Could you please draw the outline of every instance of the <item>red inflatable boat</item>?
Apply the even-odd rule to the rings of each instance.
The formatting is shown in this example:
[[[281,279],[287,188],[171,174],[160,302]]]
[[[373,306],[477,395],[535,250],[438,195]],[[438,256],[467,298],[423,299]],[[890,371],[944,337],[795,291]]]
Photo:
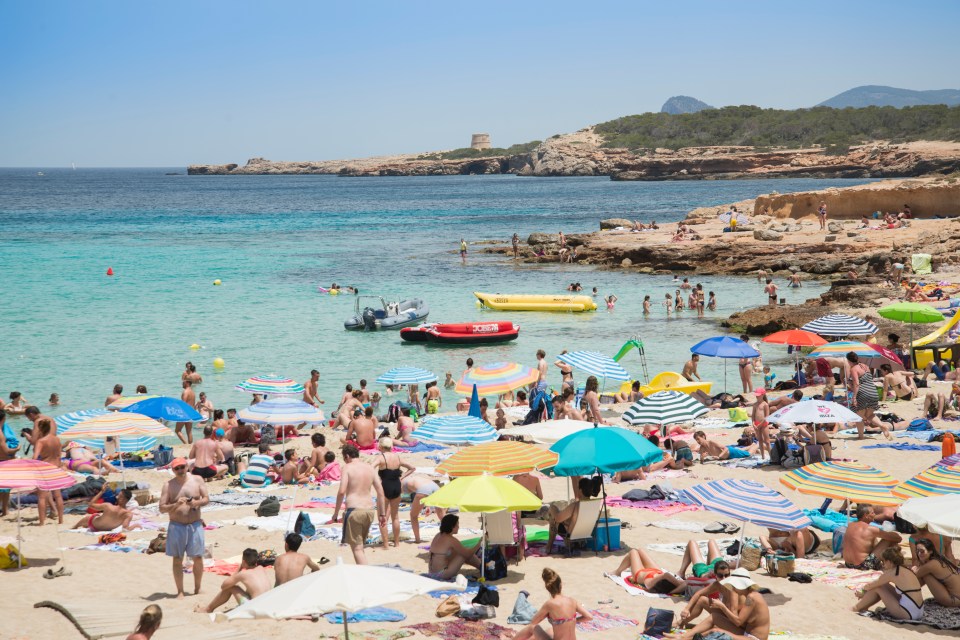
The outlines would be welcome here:
[[[424,324],[416,327],[401,328],[400,335],[404,341],[443,344],[483,344],[504,342],[517,339],[520,327],[510,322],[480,322],[478,323],[450,324]]]

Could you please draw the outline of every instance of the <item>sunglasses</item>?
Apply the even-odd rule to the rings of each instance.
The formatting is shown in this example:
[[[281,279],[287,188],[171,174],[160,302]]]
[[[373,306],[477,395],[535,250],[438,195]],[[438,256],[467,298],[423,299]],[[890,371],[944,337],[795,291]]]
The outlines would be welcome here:
[[[179,465],[181,466],[173,467],[173,469],[174,471],[185,470],[187,466],[183,465]]]

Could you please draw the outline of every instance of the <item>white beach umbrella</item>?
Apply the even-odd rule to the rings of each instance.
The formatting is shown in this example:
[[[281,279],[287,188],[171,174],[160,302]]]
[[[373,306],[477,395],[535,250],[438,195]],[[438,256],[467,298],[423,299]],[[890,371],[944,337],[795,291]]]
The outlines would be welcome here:
[[[809,423],[814,424],[844,423],[860,422],[862,418],[852,411],[835,402],[816,400],[804,400],[786,406],[769,415],[767,420],[774,423],[783,424]]]
[[[512,436],[520,436],[531,439],[534,443],[543,444],[552,444],[567,436],[582,430],[594,427],[594,423],[590,422],[568,419],[558,419],[505,428],[498,432],[502,434]]]
[[[953,538],[960,538],[960,494],[948,494],[936,496],[910,499],[901,504],[898,510],[898,515],[905,520],[918,527],[926,527],[933,533]]]

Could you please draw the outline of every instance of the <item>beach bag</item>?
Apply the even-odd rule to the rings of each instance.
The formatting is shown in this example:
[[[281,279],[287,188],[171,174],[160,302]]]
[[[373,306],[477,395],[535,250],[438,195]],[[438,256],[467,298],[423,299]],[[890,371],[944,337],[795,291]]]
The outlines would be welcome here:
[[[740,407],[728,409],[728,413],[730,421],[737,423],[749,421],[749,417],[745,408]]]
[[[278,497],[274,496],[269,496],[261,502],[255,511],[255,514],[260,517],[267,517],[279,515],[280,509],[280,502]]]
[[[766,568],[769,575],[782,578],[787,576],[795,571],[795,555],[778,552],[766,556]]]
[[[485,605],[477,605],[475,604],[465,609],[461,608],[461,610],[457,613],[457,617],[469,620],[477,620],[490,619],[496,617],[496,610],[493,606]]]
[[[269,444],[276,444],[277,441],[276,436],[276,432],[275,428],[271,425],[264,425],[260,431],[260,438],[259,442]]]
[[[762,554],[760,548],[748,542],[747,541],[741,550],[739,566],[748,570],[749,571],[754,571],[758,569],[761,563]]]
[[[263,567],[274,566],[276,561],[277,557],[276,553],[272,550],[265,550],[258,553],[257,565]]]
[[[484,577],[488,582],[496,581],[507,577],[507,566],[506,559],[500,547],[501,546],[493,546],[486,549],[484,556],[484,562],[485,566]]]
[[[316,529],[309,516],[309,515],[301,511],[298,516],[294,526],[294,532],[301,535],[303,537],[308,539],[316,535]]]
[[[0,547],[0,569],[6,569],[17,568],[21,565],[25,567],[29,565],[26,558],[21,558],[18,548],[12,544],[9,544],[5,547]]]
[[[781,465],[784,455],[788,451],[785,438],[778,437],[773,440],[770,445],[770,465]]]
[[[512,613],[507,619],[507,623],[524,625],[530,623],[537,612],[537,608],[530,603],[528,599],[529,593],[526,591],[521,591],[517,596]]]
[[[918,418],[911,421],[907,427],[907,431],[927,431],[934,430],[932,423],[928,420],[924,418]]]
[[[954,435],[948,432],[944,434],[941,447],[941,457],[944,458],[955,455],[956,451],[956,447]]]
[[[161,467],[169,465],[172,461],[173,457],[173,449],[170,447],[165,447],[161,445],[153,452],[154,462],[157,467]]]
[[[471,602],[476,605],[498,607],[500,603],[499,592],[489,588],[485,585],[481,583],[477,594]]]
[[[644,625],[643,634],[659,638],[670,631],[673,625],[674,615],[673,611],[650,607],[648,611]]]
[[[804,465],[808,465],[825,461],[823,446],[816,444],[812,444],[804,446],[803,451]]]
[[[440,618],[456,614],[460,612],[460,605],[457,596],[451,595],[442,601],[436,610],[436,617]]]

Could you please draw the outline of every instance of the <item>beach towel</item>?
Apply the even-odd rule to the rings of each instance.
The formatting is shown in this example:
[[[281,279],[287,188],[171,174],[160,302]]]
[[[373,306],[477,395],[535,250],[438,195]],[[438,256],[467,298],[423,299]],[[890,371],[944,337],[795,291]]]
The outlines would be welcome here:
[[[478,593],[480,584],[477,580],[468,577],[466,589],[460,590],[441,590],[429,592],[427,595],[433,598],[440,599],[444,599],[452,595],[460,596],[462,594],[473,594]],[[486,584],[487,588],[494,591],[498,591],[496,585]],[[442,582],[449,582],[453,584],[453,580],[444,581],[440,580]]]
[[[606,577],[626,591],[628,594],[636,596],[638,595],[653,598],[667,598],[668,596],[664,594],[658,594],[647,591],[638,587],[626,579],[632,577],[632,573],[628,570],[619,575],[611,574],[605,574]]]
[[[942,630],[960,630],[960,608],[949,608],[941,606],[932,599],[926,599],[924,606],[924,612],[920,621],[896,619],[886,614],[885,608],[881,607],[871,613],[871,617],[881,620],[902,624],[925,625]]]
[[[257,529],[274,532],[281,532],[292,531],[296,518],[287,513],[274,516],[262,517],[254,516],[250,516],[233,521],[232,524],[248,527],[252,529]],[[309,517],[312,524],[316,527],[326,524],[330,521],[330,516],[326,514],[316,513],[303,514]]]
[[[645,526],[652,526],[660,528],[692,532],[703,532],[704,528],[703,522],[702,523],[672,519],[654,522],[647,522]]]
[[[699,506],[687,504],[676,501],[652,500],[642,501],[636,501],[626,500],[621,497],[612,496],[608,496],[606,500],[606,505],[610,507],[619,507],[650,510],[665,515],[672,515],[687,511],[703,510]]]
[[[883,572],[877,571],[863,571],[855,569],[850,569],[833,560],[822,560],[806,558],[796,558],[795,563],[795,571],[810,574],[814,581],[846,588],[854,591],[875,580]]]
[[[415,632],[407,629],[378,629],[370,631],[357,631],[350,629],[350,640],[398,640],[415,635]],[[318,636],[322,639],[333,640],[345,640],[345,635],[342,631],[340,634],[332,635],[324,635]]]
[[[604,612],[599,610],[590,610],[589,612],[594,619],[590,621],[577,623],[577,631],[583,633],[589,633],[603,631],[615,628],[638,626],[640,621]]]
[[[438,444],[434,444],[423,442],[418,442],[417,444],[411,447],[394,447],[394,451],[400,453],[416,453],[438,451],[448,448]]]
[[[373,607],[347,614],[347,623],[372,622],[398,622],[406,619],[406,615],[400,611],[386,607]],[[324,617],[329,623],[339,624],[343,624],[343,612],[335,612],[324,615]]]
[[[668,543],[666,544],[648,544],[647,549],[654,551],[683,556],[686,549],[686,543]],[[714,540],[720,549],[728,547],[739,540],[738,538],[722,538]],[[708,540],[698,540],[698,545],[704,558],[708,557],[709,553],[707,545]],[[759,541],[755,538],[746,537],[746,541],[752,541],[755,546],[759,546]]]
[[[318,475],[316,479],[317,482],[330,481],[341,481],[342,470],[339,461],[334,461],[323,468]]]
[[[845,515],[833,510],[828,510],[823,514],[817,509],[804,509],[803,512],[812,522],[814,527],[824,532],[831,533],[837,529],[847,525],[853,520]]]
[[[882,443],[880,444],[867,445],[862,448],[865,449],[888,448],[904,451],[940,451],[941,447],[933,445],[925,444],[895,443]]]
[[[932,258],[931,254],[920,253],[911,255],[911,267],[915,275],[926,275],[932,273],[932,268],[931,264]]]
[[[499,640],[509,638],[513,635],[513,630],[490,622],[478,621],[470,621],[461,619],[447,622],[432,622],[408,625],[404,628],[413,629],[424,635],[430,636],[434,635],[439,636],[444,640]]]

